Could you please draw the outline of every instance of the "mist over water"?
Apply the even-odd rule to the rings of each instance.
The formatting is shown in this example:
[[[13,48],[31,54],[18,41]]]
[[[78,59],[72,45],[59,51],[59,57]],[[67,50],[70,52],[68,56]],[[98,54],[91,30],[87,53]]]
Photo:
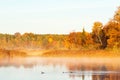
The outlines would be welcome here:
[[[99,59],[97,61],[94,59],[87,60],[86,58],[51,58],[42,58],[33,57],[29,58],[11,58],[1,59],[0,62],[0,79],[5,80],[119,80],[120,78],[120,63],[116,61],[118,61],[118,59],[114,60],[115,62],[110,62],[112,61],[109,59],[103,59],[103,61]]]

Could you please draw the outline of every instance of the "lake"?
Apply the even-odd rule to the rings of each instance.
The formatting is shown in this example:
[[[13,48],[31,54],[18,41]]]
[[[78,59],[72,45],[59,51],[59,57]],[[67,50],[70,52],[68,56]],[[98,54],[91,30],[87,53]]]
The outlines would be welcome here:
[[[0,79],[3,80],[120,80],[120,67],[119,58],[109,59],[111,58],[99,58],[101,59],[95,58],[60,58],[46,58],[34,57],[31,57],[27,58],[8,58],[0,59]]]

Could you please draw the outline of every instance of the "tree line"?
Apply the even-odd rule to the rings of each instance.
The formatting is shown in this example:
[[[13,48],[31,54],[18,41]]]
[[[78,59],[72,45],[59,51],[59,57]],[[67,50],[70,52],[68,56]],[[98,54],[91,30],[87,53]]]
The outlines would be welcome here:
[[[0,48],[9,49],[99,49],[112,48],[117,47],[115,48],[120,48],[120,7],[118,7],[118,8],[114,15],[112,19],[111,19],[104,25],[100,22],[98,21],[94,22],[92,30],[92,32],[86,32],[84,28],[82,32],[72,32],[68,34],[41,34],[27,33],[21,34],[18,32],[12,35],[10,34],[0,34]]]

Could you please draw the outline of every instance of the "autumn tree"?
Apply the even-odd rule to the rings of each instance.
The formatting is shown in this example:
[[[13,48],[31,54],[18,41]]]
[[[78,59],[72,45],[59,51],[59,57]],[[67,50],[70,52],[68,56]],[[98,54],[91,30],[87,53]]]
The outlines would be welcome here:
[[[100,22],[95,22],[93,26],[92,33],[92,37],[95,43],[101,46],[98,47],[103,49],[107,47],[107,38],[103,29],[103,24]]]
[[[81,45],[84,46],[85,46],[87,41],[86,40],[86,33],[84,27],[83,30],[81,34]]]
[[[112,19],[104,26],[104,30],[106,35],[109,39],[107,40],[108,42],[108,47],[112,47],[110,48],[117,46],[115,47],[120,47],[120,8],[119,6],[117,11],[116,11],[114,16],[113,19]]]
[[[113,20],[118,21],[116,22],[120,22],[120,7],[118,7],[118,8],[114,15]]]
[[[81,32],[73,32],[68,35],[68,40],[71,45],[72,48],[76,48],[80,47],[82,42],[81,39]]]
[[[88,48],[93,48],[94,44],[93,39],[91,33],[86,32],[85,37],[86,35],[86,39],[85,42],[86,40],[85,46]]]

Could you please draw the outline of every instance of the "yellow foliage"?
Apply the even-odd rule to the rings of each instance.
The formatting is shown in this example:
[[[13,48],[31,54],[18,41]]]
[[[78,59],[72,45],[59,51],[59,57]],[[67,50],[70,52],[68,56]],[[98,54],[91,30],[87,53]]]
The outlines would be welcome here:
[[[53,42],[53,38],[49,37],[51,38],[48,38],[48,42],[51,43]]]

